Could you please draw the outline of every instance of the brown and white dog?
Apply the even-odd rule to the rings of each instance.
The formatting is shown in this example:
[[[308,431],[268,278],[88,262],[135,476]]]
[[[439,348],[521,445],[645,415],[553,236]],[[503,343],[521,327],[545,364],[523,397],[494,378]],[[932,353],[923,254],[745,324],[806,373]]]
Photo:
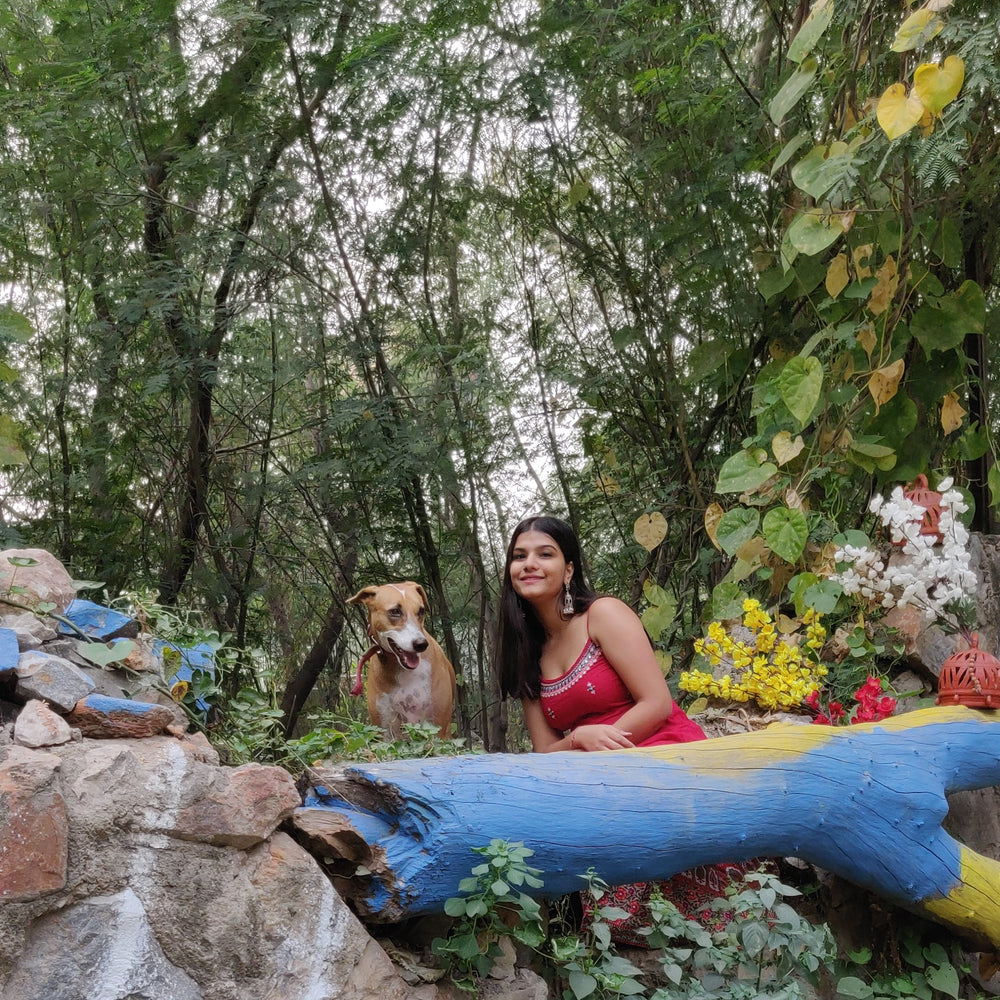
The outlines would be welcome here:
[[[449,737],[455,690],[455,675],[452,665],[437,642],[425,630],[423,624],[429,606],[424,589],[417,583],[406,581],[381,586],[364,588],[348,600],[348,604],[364,604],[368,612],[368,635],[373,644],[359,662],[352,694],[360,694],[362,689],[362,670],[365,663],[370,663],[366,688],[367,709],[372,723],[380,726],[393,738],[402,737],[402,723],[416,723],[426,720],[438,725],[442,737]]]

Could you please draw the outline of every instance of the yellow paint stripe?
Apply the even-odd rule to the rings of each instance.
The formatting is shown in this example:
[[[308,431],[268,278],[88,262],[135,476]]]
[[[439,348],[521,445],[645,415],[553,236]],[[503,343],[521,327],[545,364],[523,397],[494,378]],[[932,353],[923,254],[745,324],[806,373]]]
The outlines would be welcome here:
[[[945,898],[923,901],[920,906],[940,921],[958,929],[975,932],[983,937],[996,947],[1000,947],[1000,897],[997,892],[1000,885],[1000,863],[975,852],[960,844],[961,881]]]

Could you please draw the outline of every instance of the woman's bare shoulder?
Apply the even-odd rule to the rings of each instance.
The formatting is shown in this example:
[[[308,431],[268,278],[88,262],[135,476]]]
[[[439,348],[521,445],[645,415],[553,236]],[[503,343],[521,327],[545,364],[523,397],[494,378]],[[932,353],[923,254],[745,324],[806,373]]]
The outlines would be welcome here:
[[[624,624],[630,624],[638,620],[637,615],[626,603],[617,598],[610,596],[602,596],[593,601],[588,610],[592,635],[596,627],[599,631],[602,627],[619,627]]]

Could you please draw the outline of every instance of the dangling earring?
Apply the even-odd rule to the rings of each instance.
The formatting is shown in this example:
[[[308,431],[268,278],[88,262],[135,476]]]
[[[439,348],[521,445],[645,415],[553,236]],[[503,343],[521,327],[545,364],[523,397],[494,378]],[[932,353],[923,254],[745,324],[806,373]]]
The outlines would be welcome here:
[[[570,591],[568,581],[564,585],[564,594],[562,606],[560,610],[560,617],[564,620],[569,620],[575,615],[575,603]]]

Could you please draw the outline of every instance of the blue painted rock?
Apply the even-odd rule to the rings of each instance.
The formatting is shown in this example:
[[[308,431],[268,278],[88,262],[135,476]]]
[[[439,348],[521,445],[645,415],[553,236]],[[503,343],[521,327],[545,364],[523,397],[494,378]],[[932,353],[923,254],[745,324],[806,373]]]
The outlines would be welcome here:
[[[81,699],[66,717],[66,721],[72,726],[79,728],[83,736],[94,738],[140,738],[162,734],[177,722],[175,711],[164,705],[120,699],[96,694],[91,694]]]

